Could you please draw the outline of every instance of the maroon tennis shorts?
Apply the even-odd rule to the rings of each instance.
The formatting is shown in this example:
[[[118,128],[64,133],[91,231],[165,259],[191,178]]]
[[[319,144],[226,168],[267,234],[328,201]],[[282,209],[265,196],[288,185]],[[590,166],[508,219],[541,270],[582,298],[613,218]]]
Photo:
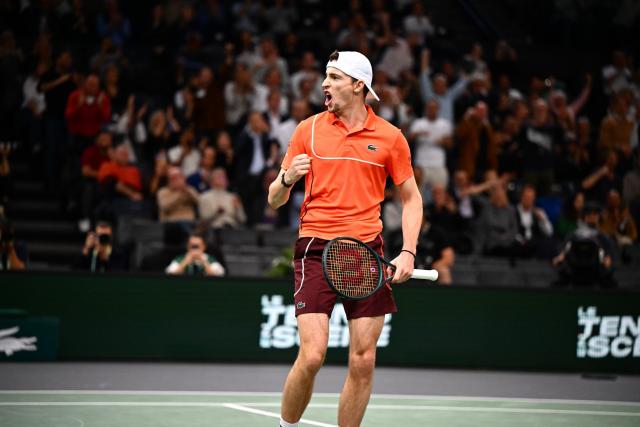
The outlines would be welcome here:
[[[324,277],[322,269],[322,253],[325,246],[328,241],[313,237],[304,237],[298,239],[295,246],[294,262],[295,280],[294,296],[296,316],[306,313],[325,313],[330,316],[338,296],[330,287]],[[361,300],[342,300],[343,306],[348,319],[363,317],[375,317],[384,315],[388,313],[395,313],[397,309],[390,285],[388,284],[369,297]],[[379,236],[367,244],[382,257],[382,237]]]

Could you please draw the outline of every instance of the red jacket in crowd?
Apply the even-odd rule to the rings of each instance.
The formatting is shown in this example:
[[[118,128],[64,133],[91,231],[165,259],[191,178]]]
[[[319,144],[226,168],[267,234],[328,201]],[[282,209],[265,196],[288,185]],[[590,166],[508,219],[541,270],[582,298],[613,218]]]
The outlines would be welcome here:
[[[77,89],[69,95],[65,112],[65,116],[70,134],[86,137],[95,137],[99,132],[103,124],[109,121],[111,113],[111,107],[109,98],[104,92],[100,92],[98,96],[92,96],[86,95],[83,89]]]

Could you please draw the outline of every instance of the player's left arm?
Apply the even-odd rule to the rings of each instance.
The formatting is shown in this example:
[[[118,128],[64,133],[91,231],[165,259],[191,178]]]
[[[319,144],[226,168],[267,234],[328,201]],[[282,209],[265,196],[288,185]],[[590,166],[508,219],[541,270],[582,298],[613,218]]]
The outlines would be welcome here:
[[[409,279],[413,271],[415,259],[412,254],[416,254],[417,243],[422,221],[423,210],[422,205],[422,198],[416,183],[415,178],[411,176],[400,184],[398,186],[402,204],[402,215],[403,249],[391,263],[397,267],[392,281],[394,283],[400,283]]]

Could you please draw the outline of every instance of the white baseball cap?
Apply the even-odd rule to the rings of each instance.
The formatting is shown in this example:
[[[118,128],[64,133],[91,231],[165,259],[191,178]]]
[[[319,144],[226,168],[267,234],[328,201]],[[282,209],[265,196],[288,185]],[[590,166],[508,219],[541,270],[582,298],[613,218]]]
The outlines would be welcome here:
[[[373,73],[371,64],[367,57],[359,52],[353,51],[342,51],[338,53],[338,59],[327,62],[326,68],[333,67],[358,80],[362,80],[375,99],[379,101],[379,98],[372,88],[372,83]]]

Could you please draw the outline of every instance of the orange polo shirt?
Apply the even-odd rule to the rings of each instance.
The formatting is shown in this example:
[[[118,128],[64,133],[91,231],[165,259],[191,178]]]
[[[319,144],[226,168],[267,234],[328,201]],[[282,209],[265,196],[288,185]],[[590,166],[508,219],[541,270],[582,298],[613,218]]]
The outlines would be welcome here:
[[[409,145],[400,130],[375,114],[367,105],[367,117],[362,128],[349,131],[340,119],[334,114],[326,111],[308,118],[300,123],[291,138],[287,152],[282,164],[283,169],[288,169],[295,156],[305,153],[312,158],[311,171],[305,176],[305,196],[300,215],[300,237],[316,237],[328,240],[340,236],[354,237],[366,242],[372,241],[382,230],[380,214],[380,204],[384,199],[384,191],[388,175],[397,186],[413,175]]]

